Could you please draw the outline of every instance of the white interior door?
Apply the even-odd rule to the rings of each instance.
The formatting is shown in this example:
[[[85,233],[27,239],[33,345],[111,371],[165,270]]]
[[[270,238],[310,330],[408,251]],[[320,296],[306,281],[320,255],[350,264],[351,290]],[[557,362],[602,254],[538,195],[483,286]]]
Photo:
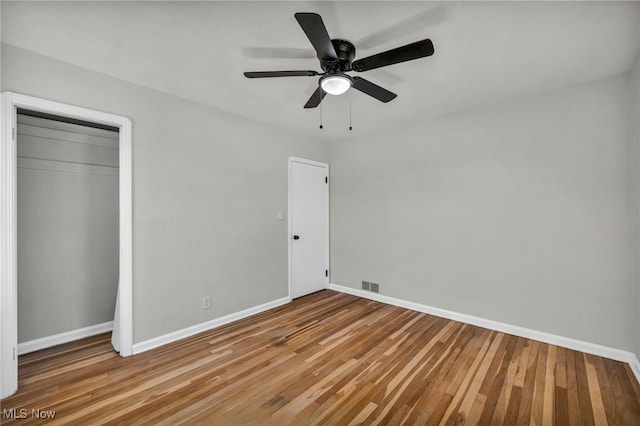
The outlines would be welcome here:
[[[290,297],[295,298],[327,288],[328,280],[328,255],[329,251],[328,206],[329,195],[328,174],[328,164],[296,158],[289,158],[289,215]]]

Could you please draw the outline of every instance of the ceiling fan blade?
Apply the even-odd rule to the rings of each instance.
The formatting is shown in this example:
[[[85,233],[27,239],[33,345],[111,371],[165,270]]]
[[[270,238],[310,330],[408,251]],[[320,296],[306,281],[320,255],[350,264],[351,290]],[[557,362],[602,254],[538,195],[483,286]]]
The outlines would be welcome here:
[[[361,59],[352,62],[352,70],[359,72],[366,71],[386,66],[416,59],[433,55],[434,49],[431,40],[427,39],[416,42]]]
[[[270,71],[248,72],[244,72],[244,76],[248,78],[257,78],[280,77],[307,76],[317,76],[318,72],[310,70],[304,71]]]
[[[385,89],[361,77],[353,76],[353,88],[354,88],[377,99],[382,102],[386,103],[396,98],[397,96],[396,94]]]
[[[333,45],[320,15],[313,13],[295,13],[295,17],[310,41],[317,53],[318,60],[335,60],[338,58]]]
[[[312,95],[304,106],[304,108],[314,108],[318,106],[321,102],[327,93],[323,91],[319,85],[318,87]]]

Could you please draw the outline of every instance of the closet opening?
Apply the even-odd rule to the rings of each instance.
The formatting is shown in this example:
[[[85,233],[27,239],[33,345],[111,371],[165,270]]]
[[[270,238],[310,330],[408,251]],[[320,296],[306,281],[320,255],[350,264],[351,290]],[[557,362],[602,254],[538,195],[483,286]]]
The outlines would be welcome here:
[[[16,132],[17,182],[16,202],[17,228],[17,282],[18,356],[83,338],[112,331],[118,287],[119,263],[119,131],[117,127],[25,109],[18,107]]]

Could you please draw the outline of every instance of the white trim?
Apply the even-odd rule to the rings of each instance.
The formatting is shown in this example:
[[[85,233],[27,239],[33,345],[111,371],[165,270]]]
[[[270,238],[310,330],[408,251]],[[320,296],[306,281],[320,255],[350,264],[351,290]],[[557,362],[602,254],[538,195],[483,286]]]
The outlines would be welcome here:
[[[288,294],[291,299],[291,242],[292,238],[291,221],[291,209],[292,187],[292,163],[295,162],[321,167],[326,169],[326,175],[328,179],[326,195],[326,204],[327,208],[326,215],[326,227],[327,231],[326,240],[326,256],[325,260],[326,268],[330,275],[330,207],[330,180],[329,178],[330,174],[329,165],[330,164],[293,156],[288,157],[288,204],[287,217],[288,263]],[[330,281],[330,277],[327,275],[325,282],[325,288],[329,289]]]
[[[113,329],[113,321],[109,321],[107,322],[69,331],[49,336],[28,341],[22,343],[18,343],[18,354],[21,355],[32,352],[81,339],[112,331]]]
[[[362,290],[331,283],[329,289],[348,294],[436,316],[505,333],[550,344],[607,358],[628,363],[640,383],[640,363],[634,353],[623,350],[566,337],[487,319],[429,306]]]
[[[120,124],[119,169],[120,174],[119,185],[119,263],[119,271],[118,294],[117,299],[119,303],[118,310],[120,317],[118,334],[120,338],[119,353],[122,357],[132,356],[133,334],[133,267],[132,220],[132,124],[130,120],[125,118]]]
[[[16,392],[18,383],[17,376],[17,281],[16,209],[16,177],[17,161],[14,134],[16,115],[11,95],[2,94],[1,98],[0,135],[1,140],[0,151],[0,250],[0,322],[1,328],[0,333],[0,398],[4,398]]]
[[[315,161],[316,160],[311,160],[293,156],[288,157],[289,163],[294,162],[311,165],[323,168],[327,168],[327,170],[329,166],[327,163]]]
[[[637,380],[640,382],[640,362],[638,358],[635,354],[631,353],[630,361],[628,361],[629,365]]]
[[[2,327],[0,338],[0,397],[4,398],[14,393],[17,389],[17,360],[13,357],[17,350],[17,279],[16,244],[16,143],[13,136],[16,123],[17,108],[21,108],[103,124],[119,128],[119,167],[120,171],[119,186],[120,214],[119,218],[120,258],[119,292],[120,330],[120,356],[129,356],[132,352],[133,330],[132,299],[133,295],[132,282],[132,160],[131,121],[125,117],[10,92],[2,92],[1,96],[0,135],[0,195],[1,199],[0,236],[0,323]]]
[[[202,323],[179,330],[138,343],[133,345],[133,354],[137,354],[168,344],[194,335],[248,317],[288,303],[292,300],[288,297],[285,297],[237,312]]]

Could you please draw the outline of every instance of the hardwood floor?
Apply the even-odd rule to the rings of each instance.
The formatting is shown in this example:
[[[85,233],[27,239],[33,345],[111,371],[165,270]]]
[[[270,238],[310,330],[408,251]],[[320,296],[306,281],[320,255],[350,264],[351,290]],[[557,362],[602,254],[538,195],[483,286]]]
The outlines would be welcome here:
[[[108,334],[21,356],[19,362],[19,393],[2,401],[2,424],[181,424],[237,425],[242,424],[371,424],[396,425],[401,424],[640,425],[640,386],[626,364],[331,291],[322,291],[269,311],[130,358],[121,358],[111,350]],[[38,419],[32,410],[55,411],[55,419]],[[27,415],[25,419],[10,419],[13,408],[15,416]]]

